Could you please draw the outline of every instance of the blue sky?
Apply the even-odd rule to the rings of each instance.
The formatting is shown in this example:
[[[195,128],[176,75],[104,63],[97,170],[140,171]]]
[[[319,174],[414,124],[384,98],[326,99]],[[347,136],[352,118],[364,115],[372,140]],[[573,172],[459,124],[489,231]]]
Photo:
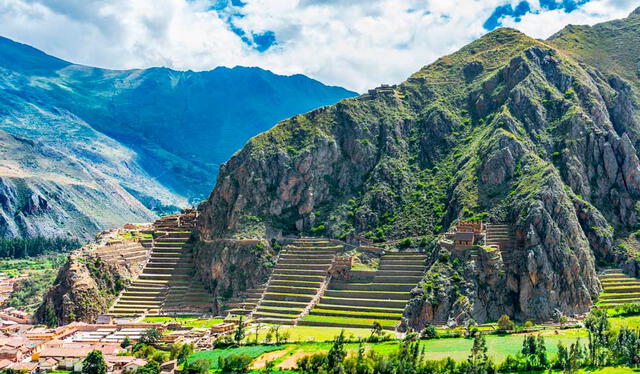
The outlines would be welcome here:
[[[500,26],[515,27],[533,37],[546,38],[567,24],[591,24],[625,16],[640,4],[637,0],[321,0],[0,0],[0,35],[31,45],[69,61],[95,66],[118,69],[165,66],[177,69],[207,70],[219,66],[258,66],[283,74],[303,73],[328,84],[340,85],[360,92],[383,83],[397,83],[421,67]]]

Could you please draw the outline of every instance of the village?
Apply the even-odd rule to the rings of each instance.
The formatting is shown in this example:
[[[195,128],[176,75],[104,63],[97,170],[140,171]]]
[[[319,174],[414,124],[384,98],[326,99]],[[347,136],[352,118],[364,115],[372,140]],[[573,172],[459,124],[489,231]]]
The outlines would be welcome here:
[[[178,319],[165,318],[165,322],[144,322],[141,317],[136,320],[125,318],[119,319],[109,315],[99,316],[96,323],[73,322],[59,327],[51,328],[35,324],[28,313],[12,308],[0,309],[0,370],[11,369],[15,372],[30,373],[60,371],[81,372],[83,361],[89,353],[95,350],[102,352],[109,373],[133,372],[148,363],[146,359],[135,357],[130,351],[134,344],[141,341],[141,337],[151,331],[158,332],[159,338],[156,345],[170,347],[174,344],[189,344],[200,349],[209,349],[211,341],[221,335],[229,333],[236,329],[237,321],[215,323],[207,327],[191,327],[180,323]],[[163,374],[173,373],[176,367],[176,360],[171,360],[159,365]],[[203,316],[202,321],[213,321]]]

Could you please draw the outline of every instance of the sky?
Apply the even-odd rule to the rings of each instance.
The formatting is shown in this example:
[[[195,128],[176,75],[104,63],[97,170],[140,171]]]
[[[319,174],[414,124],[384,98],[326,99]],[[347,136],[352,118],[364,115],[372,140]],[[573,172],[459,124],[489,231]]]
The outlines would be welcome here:
[[[401,82],[415,71],[500,26],[514,27],[533,37],[545,39],[567,24],[591,24],[624,17],[640,5],[640,0],[308,0],[0,0],[0,35],[31,45],[53,55],[75,63],[114,69],[125,69],[163,66],[179,70],[208,70],[220,66],[257,66],[281,74],[305,74],[326,84],[337,85],[360,92],[387,83]]]

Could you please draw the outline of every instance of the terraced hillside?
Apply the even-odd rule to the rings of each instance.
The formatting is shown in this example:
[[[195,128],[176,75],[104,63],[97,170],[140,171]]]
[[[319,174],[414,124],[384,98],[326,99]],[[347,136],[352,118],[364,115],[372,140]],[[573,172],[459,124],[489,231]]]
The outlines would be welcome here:
[[[230,314],[238,316],[243,315],[247,315],[253,312],[265,291],[267,285],[263,285],[258,287],[249,289],[243,292],[236,297],[226,300],[222,313],[223,315]]]
[[[142,239],[135,241],[123,241],[113,242],[97,249],[93,252],[103,261],[109,263],[113,263],[119,266],[133,266],[142,265],[148,256],[152,243],[152,239]]]
[[[341,246],[332,244],[329,240],[312,238],[296,239],[291,245],[286,246],[279,256],[277,264],[273,271],[263,295],[252,315],[257,320],[264,323],[289,324],[296,324],[297,320],[306,308],[310,308],[313,302],[325,288],[328,281],[328,273],[334,259],[336,252]]]
[[[621,269],[608,269],[602,272],[599,277],[604,291],[600,295],[598,305],[604,307],[614,307],[618,305],[629,303],[640,303],[640,279],[630,277],[623,273]]]
[[[486,233],[485,242],[487,246],[496,246],[499,248],[499,252],[504,262],[511,262],[513,255],[513,253],[517,247],[515,236],[511,226],[503,224],[486,224]]]
[[[332,281],[329,288],[319,302],[298,324],[305,325],[336,327],[360,327],[369,328],[376,321],[382,325],[385,329],[394,330],[402,315],[406,304],[410,298],[410,291],[422,278],[425,268],[426,254],[406,252],[404,253],[392,253],[382,256],[379,269],[375,273],[372,282],[356,282]]]
[[[131,286],[124,290],[110,309],[110,313],[117,315],[155,314],[174,313],[205,313],[211,311],[211,297],[202,283],[193,278],[194,270],[192,247],[189,241],[194,225],[194,217],[190,215],[175,215],[162,218],[154,223],[153,242],[150,257],[138,278],[132,282]]]

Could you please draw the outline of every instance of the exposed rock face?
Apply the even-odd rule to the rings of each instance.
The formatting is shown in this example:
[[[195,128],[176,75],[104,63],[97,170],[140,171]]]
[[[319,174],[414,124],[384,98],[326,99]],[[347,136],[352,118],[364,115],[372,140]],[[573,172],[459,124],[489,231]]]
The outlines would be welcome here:
[[[224,300],[236,296],[240,292],[257,286],[266,282],[275,263],[275,253],[267,240],[213,240],[215,241],[199,242],[195,248],[194,259],[197,259],[197,273],[214,296],[215,300],[215,308],[214,313],[219,313]]]
[[[507,259],[496,262],[459,258],[457,265],[441,261],[437,250],[424,282],[414,290],[415,298],[405,312],[407,326],[420,327],[430,320],[454,320],[462,314],[480,321],[497,319],[503,312],[521,320],[551,319],[556,313],[575,314],[587,312],[600,289],[596,274],[596,261],[623,263],[629,254],[615,248],[615,242],[636,228],[640,190],[640,164],[637,154],[640,130],[637,78],[614,68],[618,54],[611,53],[611,63],[595,65],[573,45],[557,40],[541,42],[510,29],[500,29],[423,69],[395,88],[349,100],[287,120],[251,141],[221,168],[215,190],[202,206],[199,225],[204,238],[230,237],[247,231],[268,237],[301,233],[318,233],[344,238],[356,233],[377,240],[439,234],[457,219],[483,218],[493,222],[505,222],[515,229],[518,244]],[[635,14],[619,22],[636,25],[640,17]],[[605,34],[603,43],[619,34]],[[443,279],[438,285],[428,283],[434,278]]]
[[[47,323],[47,309],[52,310],[56,317],[58,324],[65,324],[75,321],[93,323],[98,316],[106,312],[124,286],[142,270],[143,259],[125,261],[107,256],[105,261],[97,252],[106,248],[99,244],[89,244],[73,253],[59,271],[53,287],[47,291],[42,304],[35,313],[36,320],[42,323]]]
[[[151,220],[156,216],[118,183],[117,179],[91,164],[73,157],[72,152],[62,152],[38,142],[4,132],[0,130],[0,210],[0,237],[64,237],[73,236],[85,241],[94,237],[96,233],[106,228],[114,228],[129,222],[142,222]],[[133,177],[133,172],[125,166],[116,172]],[[150,191],[158,191],[157,186],[148,185]]]

